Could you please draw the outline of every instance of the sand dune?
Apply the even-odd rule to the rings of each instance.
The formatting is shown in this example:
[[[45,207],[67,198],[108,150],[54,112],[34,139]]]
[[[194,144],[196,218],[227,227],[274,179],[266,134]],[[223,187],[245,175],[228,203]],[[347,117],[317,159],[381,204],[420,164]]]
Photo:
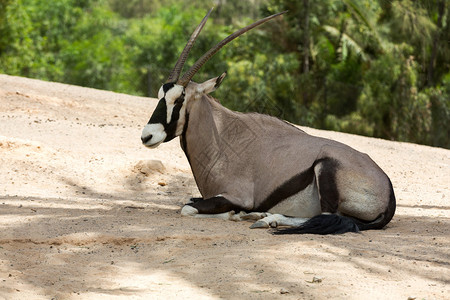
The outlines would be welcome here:
[[[190,197],[199,195],[187,161],[176,139],[153,150],[144,149],[140,141],[140,133],[156,104],[156,100],[73,86],[4,75],[0,77],[0,299],[172,299],[406,299],[448,299],[450,289],[450,150],[304,128],[309,133],[341,141],[369,154],[390,176],[396,192],[398,207],[394,219],[384,230],[334,236],[272,236],[267,230],[250,230],[250,223],[203,219],[182,218],[179,214],[180,208]]]

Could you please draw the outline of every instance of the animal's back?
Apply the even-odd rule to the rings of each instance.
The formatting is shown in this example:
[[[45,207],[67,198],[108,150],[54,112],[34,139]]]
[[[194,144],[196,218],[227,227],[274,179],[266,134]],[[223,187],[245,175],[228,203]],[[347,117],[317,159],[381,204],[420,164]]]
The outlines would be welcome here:
[[[270,116],[252,113],[253,114],[240,114],[242,126],[248,128],[240,131],[240,136],[235,137],[236,144],[247,144],[246,150],[241,158],[240,169],[252,168],[253,196],[255,206],[265,210],[274,204],[269,202],[278,201],[276,194],[288,193],[294,191],[299,194],[294,187],[289,187],[289,185],[297,184],[299,189],[304,189],[306,194],[315,197],[316,192],[312,187],[321,167],[321,163],[325,161],[332,161],[336,168],[334,176],[338,178],[336,183],[341,191],[340,198],[335,201],[342,201],[342,210],[346,212],[353,212],[360,209],[366,213],[358,213],[363,219],[372,220],[383,210],[389,200],[390,184],[388,177],[369,156],[339,142],[309,135],[302,130],[286,122]],[[371,210],[364,209],[361,205],[354,207],[354,202],[375,207]],[[270,201],[269,197],[276,197]],[[252,143],[249,142],[255,137]],[[355,193],[355,189],[360,191]]]

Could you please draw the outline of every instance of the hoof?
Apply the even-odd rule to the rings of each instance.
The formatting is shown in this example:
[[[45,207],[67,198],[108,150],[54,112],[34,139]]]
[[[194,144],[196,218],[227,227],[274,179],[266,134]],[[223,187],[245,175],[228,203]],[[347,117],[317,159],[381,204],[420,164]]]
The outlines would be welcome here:
[[[182,209],[181,211],[181,215],[184,216],[193,216],[198,214],[198,210],[195,208],[189,205],[185,205]]]
[[[254,223],[250,226],[251,229],[260,228],[269,228],[269,224],[264,221],[260,220]]]

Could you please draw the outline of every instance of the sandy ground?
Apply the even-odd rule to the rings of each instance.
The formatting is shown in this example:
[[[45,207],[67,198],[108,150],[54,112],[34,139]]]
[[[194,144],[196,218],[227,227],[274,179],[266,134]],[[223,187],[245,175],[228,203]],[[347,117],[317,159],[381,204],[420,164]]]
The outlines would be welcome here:
[[[188,164],[177,139],[154,150],[145,149],[140,142],[141,131],[156,104],[155,100],[36,80],[0,75],[0,298],[9,299],[322,299],[450,299],[450,150],[304,128],[307,132],[341,141],[369,154],[390,176],[396,192],[398,207],[394,219],[384,230],[334,236],[273,236],[266,230],[250,230],[250,223],[207,219],[193,219],[179,216],[180,208],[191,196],[199,196]]]

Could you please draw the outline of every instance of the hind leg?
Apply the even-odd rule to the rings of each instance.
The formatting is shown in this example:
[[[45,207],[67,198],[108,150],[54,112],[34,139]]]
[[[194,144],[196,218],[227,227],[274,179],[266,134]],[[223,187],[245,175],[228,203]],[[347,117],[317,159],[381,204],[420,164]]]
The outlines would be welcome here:
[[[339,202],[340,197],[337,184],[336,176],[338,164],[335,160],[331,159],[326,159],[315,166],[315,172],[318,190],[320,204],[322,213],[333,213],[333,214],[338,212]]]
[[[268,228],[270,227],[275,228],[279,226],[290,226],[297,227],[301,225],[306,222],[310,218],[301,218],[287,217],[283,215],[279,214],[273,214],[267,213],[267,216],[259,220],[250,226],[250,228],[254,229],[255,228]]]

